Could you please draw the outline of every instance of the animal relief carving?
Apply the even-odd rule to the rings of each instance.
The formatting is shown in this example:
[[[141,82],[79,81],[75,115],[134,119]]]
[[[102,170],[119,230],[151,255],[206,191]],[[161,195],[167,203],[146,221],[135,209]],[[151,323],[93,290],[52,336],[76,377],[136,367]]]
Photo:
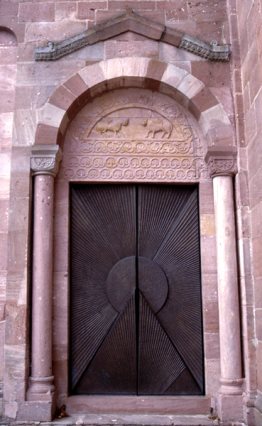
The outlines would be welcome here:
[[[155,138],[156,135],[161,135],[161,138],[170,138],[172,131],[173,126],[172,125],[168,120],[166,120],[155,118],[151,118],[146,120],[147,135],[148,139],[150,137]]]
[[[128,118],[122,119],[113,118],[110,118],[103,120],[100,122],[95,126],[95,130],[96,132],[101,134],[102,135],[107,135],[112,134],[116,137],[120,132],[121,134],[122,127],[126,127],[129,123],[129,119]]]

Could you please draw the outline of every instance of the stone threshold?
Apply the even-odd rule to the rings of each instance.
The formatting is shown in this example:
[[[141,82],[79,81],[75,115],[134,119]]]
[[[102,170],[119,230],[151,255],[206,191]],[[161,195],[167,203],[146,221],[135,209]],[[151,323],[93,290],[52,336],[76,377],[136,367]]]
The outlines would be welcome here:
[[[61,419],[58,419],[51,422],[35,422],[7,420],[0,420],[0,426],[32,426],[30,425],[54,426],[66,425],[67,426],[110,426],[114,425],[121,426],[217,426],[245,426],[244,423],[229,423],[225,424],[220,422],[217,418],[211,419],[208,416],[198,415],[193,416],[183,415],[121,415],[121,416],[105,414],[98,415],[90,414],[89,415],[84,414],[80,415],[75,415]]]

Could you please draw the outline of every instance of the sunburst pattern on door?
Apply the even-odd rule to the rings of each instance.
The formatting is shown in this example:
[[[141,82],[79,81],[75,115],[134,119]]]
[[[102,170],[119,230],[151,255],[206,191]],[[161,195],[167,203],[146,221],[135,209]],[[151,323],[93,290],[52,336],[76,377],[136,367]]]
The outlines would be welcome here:
[[[176,395],[183,394],[204,394],[203,370],[203,357],[199,239],[198,196],[197,186],[145,185],[72,185],[71,190],[71,318],[70,370],[71,394],[82,394]]]

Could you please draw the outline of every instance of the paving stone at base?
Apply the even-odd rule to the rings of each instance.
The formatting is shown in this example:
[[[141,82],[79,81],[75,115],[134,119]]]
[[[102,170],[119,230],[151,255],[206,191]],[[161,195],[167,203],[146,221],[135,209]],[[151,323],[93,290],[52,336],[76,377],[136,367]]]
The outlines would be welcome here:
[[[98,425],[109,426],[113,425],[122,426],[194,426],[213,426],[217,424],[216,420],[209,419],[208,416],[177,416],[167,415],[163,416],[159,415],[125,415],[121,416],[111,415],[91,415],[93,414],[86,415],[76,415],[51,422],[17,422],[13,421],[9,422],[0,422],[0,425],[4,426],[32,426],[30,425],[55,426],[65,425],[68,426],[100,426]]]

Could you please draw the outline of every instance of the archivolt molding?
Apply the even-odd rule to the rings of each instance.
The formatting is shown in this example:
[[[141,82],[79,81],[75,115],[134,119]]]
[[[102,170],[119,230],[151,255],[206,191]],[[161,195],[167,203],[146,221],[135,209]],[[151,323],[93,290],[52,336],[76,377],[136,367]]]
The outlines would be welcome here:
[[[147,58],[118,58],[104,61],[85,67],[56,89],[45,106],[38,114],[39,118],[36,135],[36,144],[58,144],[65,133],[69,123],[84,105],[97,96],[110,90],[127,87],[132,87],[153,89],[170,96],[189,110],[197,120],[202,131],[207,141],[207,151],[214,148],[221,154],[224,149],[234,152],[233,133],[232,126],[228,117],[222,106],[217,99],[201,81],[186,71],[171,64]]]
[[[208,43],[177,30],[165,26],[150,20],[135,13],[129,9],[126,13],[116,17],[96,26],[91,29],[66,39],[59,42],[50,42],[45,46],[36,48],[35,53],[35,57],[36,61],[47,61],[56,60],[64,56],[84,47],[119,35],[125,32],[130,31],[134,32],[138,34],[157,41],[165,42],[179,48],[186,50],[211,61],[229,61],[230,55],[230,48],[228,44],[219,44],[215,41]]]

